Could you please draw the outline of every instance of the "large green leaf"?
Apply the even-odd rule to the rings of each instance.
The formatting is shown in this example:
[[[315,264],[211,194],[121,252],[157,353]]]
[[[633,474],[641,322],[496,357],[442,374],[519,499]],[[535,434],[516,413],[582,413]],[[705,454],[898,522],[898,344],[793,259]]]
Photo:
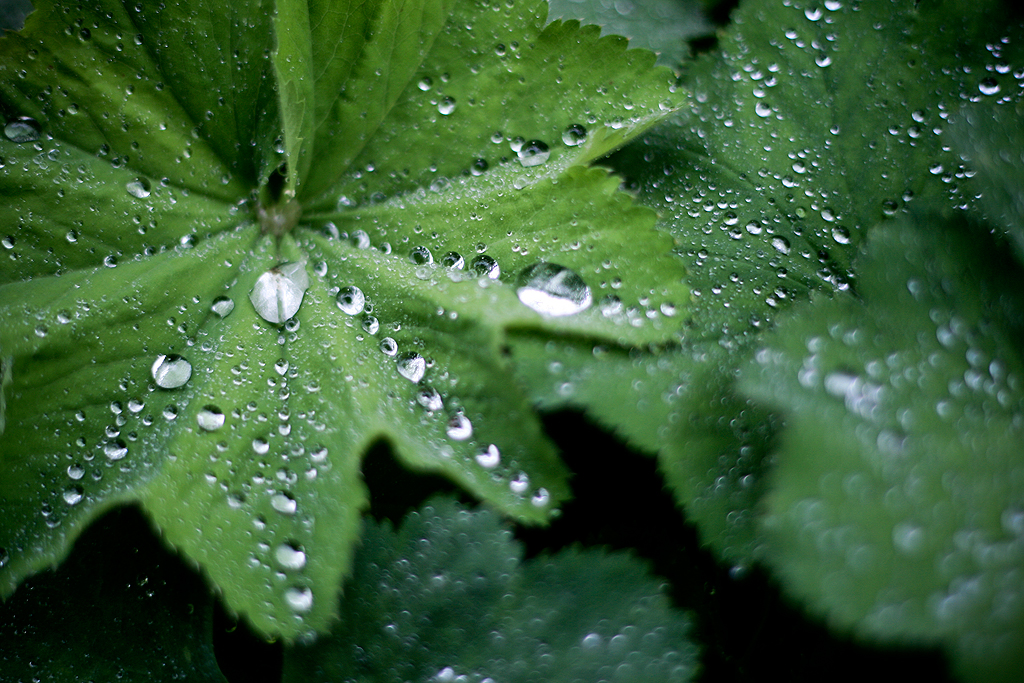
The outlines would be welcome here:
[[[586,340],[620,348],[662,342],[675,334],[670,314],[689,298],[667,237],[653,230],[653,212],[634,207],[604,170],[579,167],[656,122],[674,102],[670,72],[649,69],[654,59],[570,22],[541,29],[543,12],[520,8],[508,15],[467,0],[452,8],[424,3],[337,2],[240,6],[226,12],[212,0],[159,9],[110,3],[81,12],[43,6],[22,34],[0,40],[5,137],[0,140],[0,210],[11,232],[2,242],[11,264],[0,280],[0,350],[5,428],[0,446],[0,545],[10,558],[0,570],[0,589],[6,596],[27,576],[61,560],[86,524],[114,505],[137,500],[171,543],[203,568],[233,610],[245,613],[265,635],[308,636],[330,624],[367,498],[359,474],[361,458],[375,442],[386,441],[409,468],[442,473],[522,522],[542,522],[568,494],[565,473],[511,371],[506,351],[509,335]],[[459,177],[503,119],[523,134],[551,141],[550,158],[523,153]],[[422,75],[452,87],[462,107],[444,126],[428,127]],[[527,102],[510,100],[509,76],[537,86]],[[532,37],[498,56],[497,35]],[[588,127],[558,146],[556,135],[578,120]],[[599,83],[616,100],[589,102]],[[563,53],[574,60],[550,64],[547,57]],[[373,176],[360,158],[379,160]],[[353,207],[339,195],[371,200]]]
[[[1024,331],[1024,300],[1020,296],[1024,273],[1008,256],[960,224],[954,232],[933,219],[880,231],[871,241],[858,274],[863,303],[846,298],[800,307],[765,340],[766,347],[744,374],[741,386],[749,395],[784,412],[787,418],[765,507],[766,556],[787,589],[836,625],[876,639],[942,642],[950,650],[962,678],[980,681],[1018,681],[1024,673],[1024,508],[1024,413],[1024,365],[1019,342]]]
[[[706,540],[729,561],[748,563],[758,542],[754,508],[765,487],[760,475],[769,469],[773,429],[769,416],[734,392],[734,371],[783,308],[816,292],[835,294],[857,285],[849,264],[871,227],[905,211],[908,203],[935,201],[955,207],[973,206],[979,189],[943,131],[964,100],[998,99],[1002,105],[1021,98],[1010,74],[1019,66],[1020,25],[1005,19],[1000,2],[962,3],[956,2],[816,3],[752,0],[741,5],[715,51],[687,68],[690,109],[613,157],[614,167],[630,175],[642,202],[662,213],[661,227],[674,237],[696,301],[686,309],[679,350],[652,354],[604,353],[595,367],[589,347],[532,344],[516,357],[533,394],[551,406],[570,404],[584,407],[639,448],[659,452],[662,470]],[[610,391],[610,379],[634,389],[628,398]]]
[[[293,647],[286,652],[284,681],[340,681],[344,680],[403,681],[571,681],[604,679],[611,681],[688,681],[697,672],[696,649],[688,639],[689,623],[685,616],[673,612],[640,563],[626,556],[574,549],[522,562],[522,551],[492,513],[482,510],[473,512],[446,500],[436,500],[408,516],[397,533],[385,525],[369,524],[342,605],[343,618],[330,634],[310,647]]]
[[[4,681],[124,681],[128,683],[187,681],[222,683],[226,680],[217,666],[211,639],[214,603],[202,580],[175,558],[152,536],[144,519],[131,509],[110,514],[81,537],[65,564],[59,570],[32,577],[18,594],[0,605],[0,664]]]

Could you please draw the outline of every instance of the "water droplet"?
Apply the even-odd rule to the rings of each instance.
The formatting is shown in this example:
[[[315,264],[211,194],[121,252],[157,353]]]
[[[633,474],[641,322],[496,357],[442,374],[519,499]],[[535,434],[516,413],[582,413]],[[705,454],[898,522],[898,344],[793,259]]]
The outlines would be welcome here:
[[[465,266],[465,261],[462,255],[453,251],[449,251],[441,258],[441,265],[447,268],[455,270],[462,270]]]
[[[516,152],[518,158],[522,166],[527,167],[537,166],[545,163],[550,158],[550,151],[548,147],[544,142],[537,140],[532,140],[523,144]]]
[[[263,455],[269,452],[269,442],[263,438],[258,437],[252,440],[252,444],[254,452],[259,455]]]
[[[529,476],[524,472],[520,472],[514,479],[509,482],[509,487],[512,492],[518,494],[524,493],[529,488]]]
[[[417,86],[421,91],[428,91],[432,86],[432,79],[428,77],[423,77],[418,81]]]
[[[274,555],[276,562],[282,569],[289,570],[297,570],[301,569],[305,566],[307,558],[305,552],[299,547],[291,543],[283,543],[276,548]]]
[[[474,257],[470,267],[472,272],[479,277],[486,277],[490,279],[495,280],[500,277],[501,271],[499,264],[491,257],[485,254]]]
[[[518,298],[526,306],[542,314],[555,317],[571,315],[581,312],[590,306],[592,302],[591,290],[581,277],[572,270],[556,264],[545,262],[539,262],[528,267],[520,274],[517,291]]]
[[[398,351],[398,347],[397,342],[392,338],[386,337],[381,340],[379,347],[382,353],[388,356],[395,356]]]
[[[989,96],[997,94],[1000,92],[1000,87],[998,81],[994,78],[989,77],[982,80],[979,84],[979,92],[984,95]]]
[[[564,144],[568,146],[579,146],[585,142],[587,135],[587,131],[585,127],[579,124],[572,124],[564,130],[561,137]]]
[[[81,502],[83,498],[83,492],[81,488],[77,487],[69,487],[63,491],[63,499],[69,506],[73,506]]]
[[[292,496],[285,492],[278,492],[273,495],[271,499],[271,506],[278,512],[288,515],[294,515],[297,510],[297,503]]]
[[[404,354],[395,360],[399,374],[411,381],[415,383],[420,381],[424,376],[426,368],[426,361],[420,354],[413,352]]]
[[[129,194],[136,198],[143,199],[149,197],[151,193],[151,186],[148,180],[140,177],[130,181],[126,184],[126,188]]]
[[[127,456],[128,451],[127,446],[123,440],[117,439],[118,440],[109,442],[104,445],[104,453],[107,458],[112,461],[117,461],[122,459]]]
[[[783,254],[788,254],[791,247],[789,240],[785,237],[777,236],[772,239],[772,246],[779,252]]]
[[[297,612],[307,612],[312,608],[313,600],[313,593],[307,588],[289,587],[285,593],[285,600],[290,607]]]
[[[221,428],[225,423],[226,418],[223,412],[215,406],[207,405],[197,413],[197,422],[200,428],[206,431],[214,431]]]
[[[192,365],[181,356],[176,354],[158,355],[151,368],[151,374],[157,386],[166,389],[173,389],[181,387],[190,379],[192,372]]]
[[[910,554],[914,553],[923,548],[925,541],[925,534],[923,530],[920,526],[906,522],[895,525],[892,535],[894,544],[897,549],[905,553]]]
[[[442,115],[446,116],[452,114],[456,108],[456,102],[454,98],[450,97],[443,97],[438,104],[438,112]]]
[[[359,288],[354,286],[346,286],[341,289],[337,296],[336,300],[338,308],[343,312],[349,315],[356,315],[362,312],[365,306],[365,296]]]
[[[75,464],[68,466],[67,471],[68,477],[73,480],[77,481],[83,478],[85,474],[85,469],[79,464]]]
[[[428,265],[433,263],[433,258],[429,249],[423,246],[416,246],[410,253],[409,258],[411,262],[417,265]]]
[[[377,318],[371,315],[367,315],[363,317],[362,324],[362,329],[367,333],[374,336],[378,331],[380,326]]]
[[[27,143],[36,141],[40,138],[41,129],[37,121],[28,117],[19,117],[7,123],[4,128],[4,134],[6,138],[12,142],[19,144]]]
[[[499,449],[494,444],[490,444],[480,453],[475,456],[476,462],[482,467],[486,469],[492,469],[496,467],[500,464],[501,457]]]
[[[293,317],[298,311],[305,292],[308,288],[309,281],[304,262],[291,262],[282,264],[263,273],[257,280],[250,294],[250,299],[256,311],[262,318],[271,323],[281,323]]]
[[[458,413],[451,417],[448,423],[446,431],[448,437],[456,441],[464,441],[470,438],[473,433],[472,422],[461,413]]]
[[[845,226],[836,226],[832,231],[833,238],[837,243],[845,245],[850,244],[851,240],[849,231]]]
[[[9,561],[10,556],[6,549],[0,546],[0,568],[4,567]]]
[[[531,504],[536,507],[545,507],[550,501],[550,495],[546,488],[540,488],[531,499]]]
[[[220,318],[224,318],[231,313],[234,307],[234,301],[226,296],[219,296],[212,301],[211,308],[212,312]]]
[[[437,412],[443,408],[443,403],[442,398],[438,391],[431,387],[423,387],[419,392],[417,396],[417,402],[429,412]]]

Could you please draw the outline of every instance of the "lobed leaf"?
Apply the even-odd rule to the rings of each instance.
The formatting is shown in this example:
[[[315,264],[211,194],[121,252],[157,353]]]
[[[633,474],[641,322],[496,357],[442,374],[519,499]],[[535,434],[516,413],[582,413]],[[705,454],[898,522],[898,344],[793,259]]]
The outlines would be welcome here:
[[[686,681],[697,672],[696,649],[687,638],[689,623],[685,616],[673,612],[638,562],[626,556],[574,549],[522,563],[522,551],[493,515],[484,510],[469,511],[447,500],[435,500],[407,517],[398,533],[383,525],[369,524],[342,606],[344,618],[329,636],[308,647],[299,646],[286,651],[284,681],[373,680],[377,681],[474,680],[526,680],[571,681],[606,676],[609,680]]]
[[[786,413],[786,422],[764,504],[765,557],[780,576],[785,588],[835,625],[875,639],[942,643],[949,651],[962,679],[983,681],[1018,680],[1024,670],[1024,613],[1022,595],[1024,460],[1021,456],[1024,363],[1017,343],[1024,328],[1024,302],[1018,295],[1023,274],[1017,265],[960,223],[950,230],[934,219],[895,226],[873,235],[859,270],[863,302],[845,299],[794,308],[792,317],[764,339],[767,346],[744,371],[740,385],[751,397]]]

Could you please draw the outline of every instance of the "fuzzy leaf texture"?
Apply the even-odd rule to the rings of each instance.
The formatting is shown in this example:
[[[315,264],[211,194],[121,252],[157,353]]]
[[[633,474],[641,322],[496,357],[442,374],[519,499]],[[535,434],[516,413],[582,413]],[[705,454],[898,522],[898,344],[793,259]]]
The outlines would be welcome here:
[[[550,681],[554,683],[602,679],[615,683],[689,681],[697,674],[697,648],[688,640],[689,618],[672,610],[640,562],[625,555],[575,549],[522,561],[522,549],[488,510],[469,511],[446,499],[436,499],[406,517],[400,530],[369,522],[357,558],[356,568],[342,600],[343,619],[331,634],[310,647],[296,646],[286,653],[284,682],[331,682],[365,680],[400,683],[407,681]]]
[[[90,7],[41,2],[22,32],[0,38],[2,268],[0,272],[0,510],[0,593],[8,596],[25,577],[61,560],[84,527],[111,506],[138,501],[170,543],[202,567],[232,610],[243,613],[265,635],[306,636],[329,627],[367,497],[360,476],[360,460],[374,442],[387,441],[405,466],[443,474],[522,522],[543,522],[566,496],[565,471],[513,376],[504,349],[509,334],[596,339],[618,349],[659,342],[673,333],[664,316],[612,313],[595,304],[612,293],[631,310],[689,298],[669,238],[653,231],[654,214],[634,206],[606,171],[585,166],[653,125],[677,104],[670,71],[653,68],[654,57],[571,21],[544,25],[544,3],[395,1],[119,3],[107,0]]]
[[[1008,109],[1021,100],[1021,25],[1000,2],[795,2],[748,0],[737,9],[716,50],[688,66],[684,81],[690,104],[679,115],[613,157],[612,164],[638,187],[640,201],[661,213],[659,227],[675,237],[696,301],[683,312],[678,346],[645,354],[567,344],[558,349],[543,341],[523,346],[518,358],[534,394],[548,406],[579,405],[637,447],[659,453],[659,464],[689,518],[699,525],[704,541],[739,569],[752,563],[760,542],[756,522],[757,504],[767,489],[778,419],[735,391],[735,373],[782,310],[816,292],[834,295],[857,285],[852,259],[869,232],[918,204],[936,203],[957,208],[977,207],[981,187],[949,138],[965,102]],[[628,401],[615,387],[633,387]]]
[[[785,588],[838,627],[873,639],[945,645],[962,680],[1018,681],[1024,673],[1024,457],[1024,364],[1019,341],[1024,330],[1024,300],[1020,295],[1024,274],[1002,243],[994,246],[984,234],[957,220],[951,227],[931,217],[901,222],[872,236],[859,269],[862,301],[845,298],[795,307],[743,373],[740,387],[753,398],[782,411],[786,416],[763,518],[766,559],[779,574]]]

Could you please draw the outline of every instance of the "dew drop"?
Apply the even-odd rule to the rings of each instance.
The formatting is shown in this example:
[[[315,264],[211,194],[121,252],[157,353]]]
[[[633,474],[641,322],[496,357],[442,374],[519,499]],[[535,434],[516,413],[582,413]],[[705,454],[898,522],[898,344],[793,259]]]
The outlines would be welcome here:
[[[524,305],[542,314],[554,317],[577,314],[590,306],[592,302],[591,290],[578,274],[563,266],[546,262],[539,262],[528,267],[521,273],[518,281],[517,296]]]
[[[107,458],[112,461],[118,461],[126,457],[128,451],[127,446],[123,440],[118,439],[115,441],[108,442],[104,447],[104,453]]]
[[[451,417],[447,425],[446,433],[448,437],[456,441],[464,441],[470,438],[473,433],[472,422],[461,413],[458,413]]]
[[[285,599],[290,608],[298,612],[307,612],[312,608],[313,600],[313,593],[307,588],[289,587],[285,593]]]
[[[985,78],[980,82],[978,87],[981,94],[988,96],[997,95],[1000,91],[1000,87],[998,81],[993,78]]]
[[[496,445],[490,444],[481,452],[475,456],[476,462],[485,469],[492,469],[496,467],[500,464],[501,458],[500,452]]]
[[[524,472],[520,472],[514,479],[509,482],[509,487],[512,492],[518,494],[524,493],[529,488],[529,476]]]
[[[67,469],[67,473],[69,478],[76,481],[82,479],[85,474],[85,469],[79,464],[72,464]]]
[[[437,412],[443,408],[443,401],[441,396],[437,390],[432,387],[423,387],[419,392],[417,396],[417,402],[429,412]]]
[[[850,244],[851,240],[850,234],[848,229],[842,226],[836,226],[832,231],[832,238],[839,244],[846,245]]]
[[[158,355],[151,368],[151,375],[157,386],[166,389],[173,389],[181,387],[190,379],[192,372],[192,365],[181,356],[176,354]]]
[[[450,97],[443,97],[438,104],[438,112],[442,115],[447,116],[453,113],[456,108],[456,102],[454,98]]]
[[[788,254],[791,247],[789,240],[785,237],[777,236],[772,239],[772,245],[780,254]]]
[[[546,488],[540,488],[531,499],[531,504],[536,507],[545,507],[550,501],[550,495]]]
[[[426,361],[420,354],[413,352],[403,354],[396,359],[396,364],[399,374],[414,383],[418,382],[423,378],[426,368]]]
[[[274,556],[277,563],[282,569],[289,570],[297,570],[302,569],[305,565],[307,560],[306,553],[299,547],[291,543],[283,543],[275,549]]]
[[[379,347],[382,353],[392,357],[396,355],[398,351],[398,346],[396,341],[390,337],[386,337],[381,340]]]
[[[452,270],[463,270],[465,266],[465,260],[462,255],[457,252],[449,251],[441,258],[441,265]]]
[[[418,265],[428,265],[433,263],[433,258],[429,249],[423,246],[416,246],[410,253],[409,258],[412,263]]]
[[[533,140],[524,143],[516,152],[520,164],[524,167],[531,167],[543,164],[550,158],[550,151],[548,147],[544,142],[537,140]]]
[[[27,117],[19,117],[7,123],[4,128],[4,135],[10,141],[19,144],[27,143],[37,141],[40,136],[41,130],[38,122],[31,118]]]
[[[337,305],[340,310],[348,315],[354,316],[362,312],[365,306],[365,296],[359,288],[354,286],[346,286],[341,289],[337,296],[336,301]]]
[[[234,307],[234,303],[233,300],[226,296],[219,296],[213,300],[211,307],[211,311],[220,318],[224,318],[232,312]]]
[[[305,292],[310,284],[304,262],[290,262],[282,264],[263,273],[257,280],[250,294],[250,299],[257,313],[265,320],[271,323],[281,323],[293,317],[299,309]]]
[[[225,423],[226,418],[224,413],[218,407],[211,405],[207,405],[200,410],[197,414],[197,423],[202,430],[209,431],[214,431],[220,429]]]
[[[500,277],[501,271],[499,264],[491,257],[485,254],[474,257],[470,267],[472,272],[479,277],[485,277],[489,279],[495,280]]]
[[[585,127],[579,124],[572,124],[563,131],[561,138],[564,144],[568,146],[578,146],[582,144],[586,141],[587,131]]]
[[[374,335],[378,332],[380,327],[378,319],[371,315],[364,315],[362,322],[362,328],[367,334]]]
[[[126,188],[129,194],[135,198],[142,199],[149,197],[151,193],[151,186],[148,180],[140,177],[130,181],[126,184]]]
[[[297,503],[293,497],[287,493],[283,492],[278,492],[273,495],[271,499],[271,505],[277,512],[288,515],[294,515],[297,510]]]
[[[254,452],[259,455],[263,455],[269,452],[269,442],[263,438],[258,437],[252,440],[252,444]]]
[[[81,488],[77,487],[69,487],[63,491],[63,500],[70,506],[74,506],[81,502],[84,496]]]

